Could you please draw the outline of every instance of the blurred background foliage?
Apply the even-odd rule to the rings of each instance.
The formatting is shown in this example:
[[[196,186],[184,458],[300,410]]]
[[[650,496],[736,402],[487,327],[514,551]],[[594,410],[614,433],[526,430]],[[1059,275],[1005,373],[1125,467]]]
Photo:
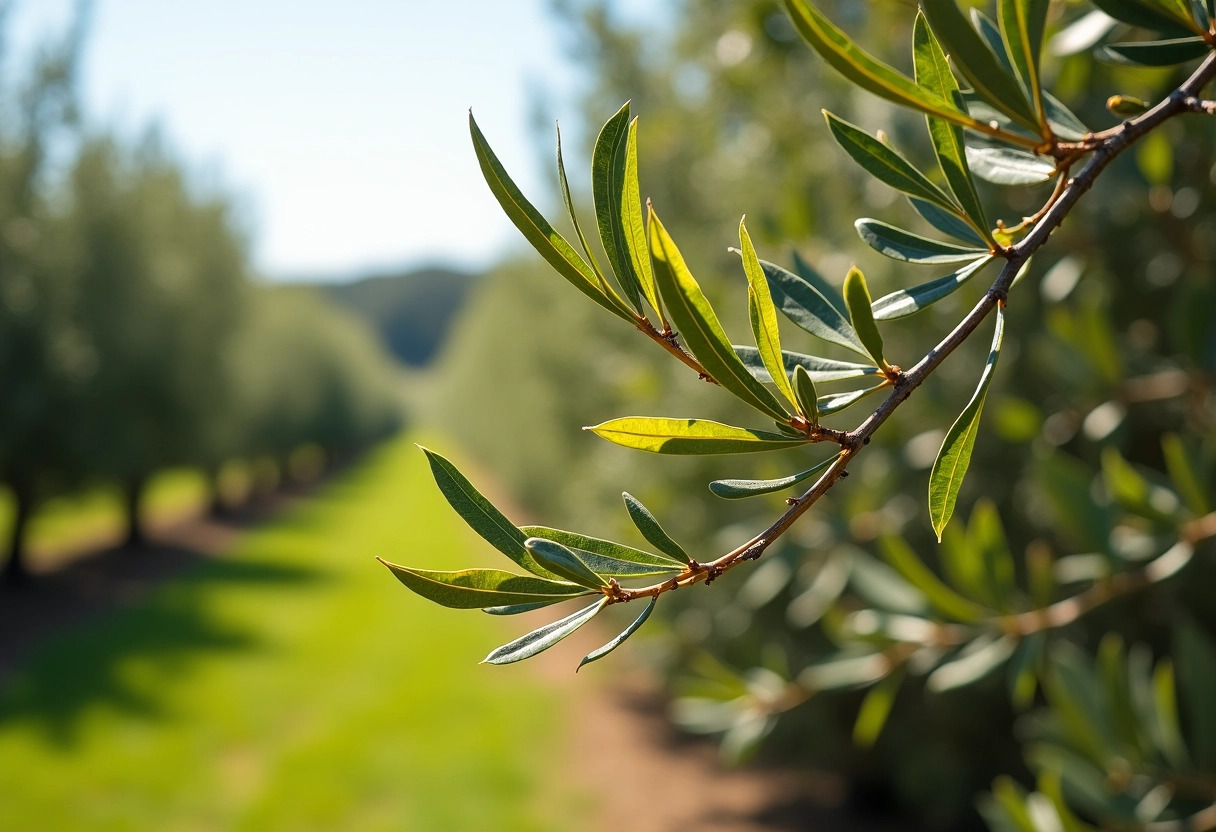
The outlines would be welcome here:
[[[1021,581],[1029,559],[1142,547],[1143,535],[1117,521],[1112,490],[1100,477],[1103,454],[1117,451],[1154,484],[1167,481],[1162,437],[1174,433],[1210,488],[1216,452],[1212,380],[1216,364],[1216,170],[1211,119],[1177,119],[1111,167],[1039,256],[1011,301],[1005,348],[955,526],[977,505],[966,545],[975,546],[994,504]],[[794,250],[837,285],[855,260],[879,295],[910,283],[909,270],[866,249],[850,228],[858,215],[916,222],[910,206],[847,161],[828,136],[819,108],[831,109],[871,131],[880,127],[914,160],[929,160],[922,118],[850,87],[798,39],[778,3],[690,0],[673,5],[666,30],[633,28],[608,2],[556,2],[571,53],[586,70],[581,105],[588,158],[594,129],[629,98],[640,117],[640,180],[736,339],[745,342],[745,281],[736,257],[725,251],[744,212],[761,256],[790,267]],[[531,520],[635,542],[618,498],[622,488],[641,497],[696,557],[715,555],[747,538],[782,510],[783,496],[731,504],[710,496],[705,483],[724,476],[773,477],[804,466],[773,459],[657,459],[609,445],[578,429],[620,415],[698,416],[732,422],[735,405],[589,304],[532,258],[495,270],[472,298],[438,364],[432,412],[505,483]],[[845,486],[834,490],[754,569],[729,573],[712,590],[677,593],[665,604],[671,635],[652,651],[676,695],[705,690],[706,680],[768,667],[786,678],[833,649],[831,635],[809,626],[833,602],[814,581],[829,557],[858,548],[876,556],[880,534],[898,534],[931,564],[937,548],[920,495],[944,431],[970,396],[988,345],[964,347],[879,433]],[[1025,775],[1003,674],[993,673],[965,689],[927,695],[920,680],[901,689],[887,727],[874,749],[858,749],[851,739],[861,691],[818,697],[783,718],[761,753],[786,762],[847,771],[860,804],[900,807],[935,829],[977,825],[973,800],[1001,772]],[[1108,631],[1166,652],[1183,609],[1216,624],[1211,588],[1216,568],[1207,557],[1189,567],[1188,577],[1108,604],[1063,632],[1088,653]],[[1155,101],[1185,77],[1183,70],[1142,70],[1096,63],[1087,50],[1046,61],[1047,84],[1095,131],[1119,122],[1102,105],[1114,92]],[[875,54],[906,70],[914,4],[837,2],[822,9]],[[983,280],[887,332],[887,356],[911,363],[933,345],[982,291]],[[1048,190],[985,187],[990,214],[1015,222],[1045,201]],[[1049,36],[1091,9],[1080,4],[1053,5]]]
[[[130,545],[142,543],[141,506],[149,479],[164,469],[192,467],[216,484],[226,464],[256,460],[288,474],[288,460],[301,447],[332,461],[388,436],[403,423],[398,370],[365,321],[321,297],[317,290],[266,286],[251,273],[248,248],[231,196],[201,183],[153,130],[131,141],[89,123],[76,112],[79,30],[41,48],[29,70],[0,91],[5,128],[0,133],[0,390],[0,478],[8,492],[6,580],[23,578],[28,525],[40,505],[59,493],[105,487],[122,491]],[[214,508],[225,507],[217,488]]]

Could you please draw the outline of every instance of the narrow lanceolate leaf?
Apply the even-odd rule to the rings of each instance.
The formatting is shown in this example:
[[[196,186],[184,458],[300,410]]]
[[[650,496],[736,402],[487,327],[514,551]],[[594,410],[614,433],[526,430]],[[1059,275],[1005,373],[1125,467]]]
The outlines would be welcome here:
[[[655,276],[662,300],[686,345],[706,370],[720,385],[751,406],[777,420],[787,420],[788,414],[771,392],[752,377],[734,351],[714,311],[686,265],[680,252],[652,209],[648,221],[651,249],[655,262]]]
[[[520,604],[486,607],[481,610],[488,614],[502,616],[516,615],[532,611],[546,607],[566,599],[558,598],[551,601],[545,601]]]
[[[998,13],[1000,28],[1006,50],[1024,87],[1029,91],[1037,115],[1042,120],[1045,116],[1039,72],[1042,45],[1047,13],[1050,4],[1049,0],[998,0]]]
[[[792,252],[795,273],[808,283],[843,316],[847,316],[847,309],[839,290],[828,281],[815,269],[800,256],[796,250]]]
[[[819,413],[816,392],[812,378],[806,369],[800,365],[795,368],[794,377],[794,390],[798,409],[807,420],[816,428],[819,423]]]
[[[629,515],[634,524],[645,539],[661,552],[683,563],[688,563],[690,559],[686,552],[662,527],[652,513],[635,497],[627,492],[623,492],[622,496]]]
[[[535,559],[550,571],[569,581],[591,589],[607,586],[607,581],[592,571],[579,557],[575,552],[557,542],[540,538],[531,537],[526,540],[526,546]]]
[[[823,471],[834,461],[836,457],[829,458],[807,470],[787,477],[765,480],[728,479],[714,481],[709,484],[709,490],[718,497],[725,499],[739,499],[781,491],[807,480]]]
[[[974,225],[973,234],[988,235],[988,223],[965,158],[965,148],[962,127],[933,116],[927,116],[927,123],[937,159],[949,186],[964,213]],[[917,82],[947,100],[953,101],[961,109],[965,109],[956,79],[950,69],[946,56],[921,11],[917,13],[914,28],[914,68]]]
[[[1173,5],[1171,0],[1162,2],[1135,0],[1093,0],[1093,5],[1113,18],[1128,24],[1168,34],[1182,35],[1189,31],[1202,33],[1185,10]]]
[[[493,546],[513,561],[530,572],[545,577],[555,576],[536,562],[524,545],[526,537],[465,478],[450,461],[436,453],[420,446],[426,456],[436,482],[442,494],[452,507],[472,529]]]
[[[828,416],[837,413],[858,402],[863,398],[888,386],[888,382],[884,379],[881,383],[870,387],[858,390],[831,394],[819,397],[818,402],[819,411],[821,416]]]
[[[611,297],[615,295],[615,291],[608,282],[594,255],[582,230],[572,198],[564,163],[560,130],[559,126],[556,131],[556,157],[560,189],[565,207],[588,263],[595,274],[600,289],[606,296]]]
[[[790,18],[801,36],[831,65],[847,78],[868,91],[903,106],[945,118],[964,125],[971,125],[975,122],[948,101],[917,84],[911,79],[861,50],[847,35],[828,20],[819,10],[804,0],[785,0],[784,4]]]
[[[782,351],[782,360],[786,375],[790,376],[800,367],[806,370],[814,382],[829,382],[879,374],[878,368],[871,365],[836,360],[787,351]],[[772,379],[757,350],[753,347],[736,345],[735,350],[754,377],[761,382],[771,382]]]
[[[981,178],[996,184],[1012,186],[1038,184],[1049,180],[1055,175],[1055,163],[1048,158],[1006,148],[970,147],[966,148],[967,160],[973,172]]]
[[[528,536],[553,541],[574,551],[580,560],[597,575],[616,577],[629,577],[655,575],[682,570],[685,561],[679,561],[665,555],[654,554],[611,541],[542,526],[522,526],[521,531]]]
[[[1003,340],[1004,324],[1003,308],[998,307],[996,314],[996,325],[990,353],[974,395],[947,433],[930,473],[929,492],[929,509],[931,521],[939,542],[943,531],[953,512],[958,493],[969,464],[987,391],[992,379]]]
[[[885,184],[911,196],[933,203],[950,212],[961,214],[961,209],[943,192],[903,156],[863,130],[824,110],[824,114],[831,133],[839,145],[866,171]]]
[[[876,326],[872,311],[870,294],[863,274],[853,265],[846,277],[844,285],[844,297],[849,308],[852,325],[870,356],[878,367],[885,369],[888,367],[883,354],[883,340]]]
[[[1169,66],[1197,59],[1206,55],[1212,49],[1203,38],[1197,36],[1157,41],[1107,44],[1098,51],[1098,56],[1112,63],[1127,65],[1154,66]]]
[[[619,205],[630,261],[641,288],[642,294],[655,312],[662,327],[668,327],[657,293],[649,250],[646,226],[640,194],[637,144],[638,120],[636,116],[629,125],[624,148],[624,188]]]
[[[602,244],[623,291],[635,310],[642,314],[641,287],[630,254],[623,217],[622,205],[626,189],[625,148],[629,127],[630,106],[627,101],[604,125],[596,140],[592,156],[592,191],[600,237]]]
[[[880,547],[885,560],[901,574],[910,583],[922,592],[939,613],[961,622],[974,622],[983,618],[986,612],[983,608],[957,593],[938,578],[917,556],[909,544],[901,538],[887,535],[880,539]]]
[[[900,669],[890,674],[868,691],[860,707],[853,731],[853,742],[861,748],[868,748],[874,745],[884,727],[904,678],[904,671]]]
[[[474,569],[455,571],[438,571],[417,569],[401,566],[378,558],[406,587],[425,598],[446,607],[461,609],[473,609],[497,606],[539,603],[550,603],[587,594],[587,590],[572,583],[552,581],[538,577],[518,575],[500,570]]]
[[[592,269],[526,198],[511,179],[491,149],[470,113],[470,131],[478,161],[487,183],[506,214],[540,255],[564,278],[598,304],[619,317],[632,322],[634,317],[621,301],[615,301],[602,291],[599,280]]]
[[[847,348],[868,358],[865,348],[851,325],[836,306],[804,279],[781,267],[766,261],[760,261],[774,300],[779,309],[797,326],[824,340]]]
[[[649,617],[657,602],[657,596],[653,596],[639,616],[620,634],[604,645],[585,656],[579,664],[578,669],[585,665],[598,660],[612,652],[641,627]]]
[[[1092,132],[1078,117],[1061,102],[1044,89],[1043,96],[1048,122],[1056,136],[1061,139],[1069,141],[1080,141],[1088,134]]]
[[[678,455],[700,455],[750,453],[768,450],[780,450],[805,445],[808,439],[730,426],[709,420],[636,417],[627,417],[608,421],[587,429],[610,441],[623,446],[656,453]]]
[[[791,404],[796,406],[794,392],[784,371],[776,308],[773,303],[767,281],[743,221],[740,222],[740,251],[749,287],[748,296],[749,317],[759,354],[770,376],[772,382]]]
[[[969,263],[951,274],[907,289],[898,290],[875,301],[871,306],[876,320],[891,320],[905,317],[921,310],[952,293],[977,273],[992,260],[992,256],[988,255]]]
[[[855,227],[861,239],[878,252],[892,259],[918,264],[935,265],[967,262],[988,254],[988,249],[957,245],[928,238],[875,219],[862,218],[855,221]]]
[[[571,634],[601,611],[607,603],[608,598],[603,598],[587,607],[560,620],[544,626],[492,651],[482,662],[499,665],[517,662],[531,657],[547,649]]]
[[[1005,71],[995,56],[959,9],[954,0],[924,0],[922,6],[934,33],[962,75],[968,79],[979,94],[1017,123],[1035,132],[1039,132],[1039,123],[1033,108],[1026,98],[1016,79]]]
[[[984,246],[989,245],[972,226],[954,214],[949,213],[934,205],[914,198],[909,198],[909,202],[917,213],[936,229],[941,232],[976,246]]]

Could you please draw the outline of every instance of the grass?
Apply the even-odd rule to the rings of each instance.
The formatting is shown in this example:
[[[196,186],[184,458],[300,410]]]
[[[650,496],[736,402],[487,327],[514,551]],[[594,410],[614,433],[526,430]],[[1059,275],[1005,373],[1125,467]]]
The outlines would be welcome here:
[[[550,771],[561,769],[563,708],[558,694],[527,669],[478,666],[477,659],[518,632],[513,622],[473,613],[442,610],[407,594],[373,558],[375,554],[444,569],[467,565],[484,548],[447,507],[428,476],[422,455],[404,439],[391,443],[280,520],[245,537],[230,556],[209,560],[135,604],[42,646],[0,692],[0,829],[143,830],[566,830],[584,796],[571,788],[552,785]]]
[[[126,531],[121,492],[114,487],[96,487],[82,492],[53,498],[38,506],[30,522],[27,533],[31,561],[36,565],[50,565],[83,546],[116,543]],[[201,473],[190,469],[173,469],[158,474],[149,482],[140,514],[153,522],[163,522],[198,511],[207,500],[207,485]],[[7,542],[14,512],[11,495],[0,488],[0,540]]]

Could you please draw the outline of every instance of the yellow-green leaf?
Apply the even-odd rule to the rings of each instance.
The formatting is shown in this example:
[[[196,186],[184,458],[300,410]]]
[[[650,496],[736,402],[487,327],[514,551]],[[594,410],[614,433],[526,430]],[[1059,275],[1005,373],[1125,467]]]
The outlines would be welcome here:
[[[481,170],[492,192],[511,221],[544,259],[564,278],[599,305],[621,318],[634,323],[634,316],[623,303],[605,294],[594,271],[523,195],[507,173],[489,146],[470,112],[469,121],[472,139]]]
[[[650,247],[655,261],[656,282],[663,301],[685,344],[713,379],[724,388],[752,407],[779,421],[787,421],[788,415],[778,399],[762,384],[753,378],[735,352],[714,311],[686,264],[680,252],[652,209],[649,216]]]
[[[803,365],[796,365],[794,373],[794,390],[796,398],[796,403],[800,412],[812,425],[817,427],[819,423],[819,412],[816,389],[810,374]]]
[[[406,587],[425,598],[446,607],[461,609],[473,609],[498,606],[557,601],[588,594],[585,588],[569,583],[551,581],[538,577],[522,576],[500,570],[482,569],[471,569],[455,571],[439,571],[416,569],[399,565],[378,558]]]
[[[1046,118],[1039,73],[1040,57],[1045,26],[1050,0],[998,0],[999,25],[1005,48],[1025,88],[1029,91],[1037,114],[1042,123]]]
[[[784,369],[776,309],[773,303],[767,281],[744,222],[739,225],[740,251],[749,286],[749,316],[758,351],[774,384],[790,403],[796,405],[794,393]]]
[[[709,420],[642,417],[626,417],[608,421],[596,426],[585,428],[610,441],[623,446],[656,453],[682,455],[732,454],[792,448],[807,444],[807,439],[731,426]]]
[[[991,349],[977,388],[972,398],[947,433],[930,472],[929,493],[929,513],[934,530],[940,542],[942,533],[954,510],[958,493],[969,464],[977,433],[984,401],[993,376],[1003,340],[1004,326],[1004,310],[998,306],[996,313],[996,324]]]

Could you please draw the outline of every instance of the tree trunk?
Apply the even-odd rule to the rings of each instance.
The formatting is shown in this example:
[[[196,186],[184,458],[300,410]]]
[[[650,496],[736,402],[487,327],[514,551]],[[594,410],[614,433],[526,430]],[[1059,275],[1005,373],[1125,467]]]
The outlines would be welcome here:
[[[29,576],[26,560],[26,547],[25,542],[27,526],[33,509],[33,489],[17,484],[13,489],[15,508],[15,515],[11,529],[7,560],[0,575],[0,582],[10,585],[16,585],[26,582]]]
[[[125,510],[127,521],[127,535],[124,545],[128,548],[141,548],[147,543],[140,511],[141,500],[146,480],[140,476],[128,481],[125,488]]]

